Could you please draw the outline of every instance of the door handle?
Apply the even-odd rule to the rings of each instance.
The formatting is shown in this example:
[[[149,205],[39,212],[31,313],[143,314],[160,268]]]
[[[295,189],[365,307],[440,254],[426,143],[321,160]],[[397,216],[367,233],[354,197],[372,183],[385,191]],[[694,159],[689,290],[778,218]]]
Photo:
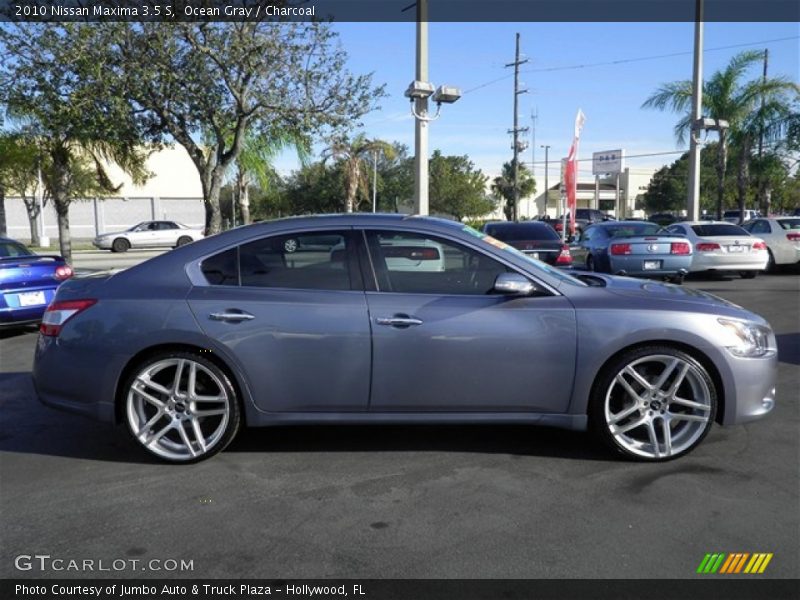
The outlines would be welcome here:
[[[401,328],[407,328],[407,327],[420,325],[424,322],[417,318],[404,315],[398,315],[391,317],[376,317],[376,324]]]
[[[226,312],[215,312],[209,314],[209,318],[216,321],[235,322],[255,319],[255,315],[245,312],[224,311]]]

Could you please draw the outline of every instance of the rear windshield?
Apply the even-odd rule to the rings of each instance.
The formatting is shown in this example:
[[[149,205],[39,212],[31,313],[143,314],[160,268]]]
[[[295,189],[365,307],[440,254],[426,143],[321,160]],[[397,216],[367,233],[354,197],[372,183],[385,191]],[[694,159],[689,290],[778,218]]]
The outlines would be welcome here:
[[[7,241],[0,241],[0,258],[23,256],[29,256],[33,254],[23,245],[15,242]]]
[[[740,227],[732,224],[704,224],[702,225],[692,225],[692,229],[697,235],[702,237],[725,236],[747,236],[751,235],[747,231]]]
[[[560,238],[553,228],[546,224],[502,223],[500,224],[490,224],[486,226],[486,233],[491,236],[504,241],[543,240],[549,240],[558,241]]]
[[[783,229],[785,230],[800,229],[800,217],[795,219],[779,219],[778,222]]]
[[[610,237],[627,237],[647,235],[656,235],[661,231],[661,227],[656,224],[645,222],[639,223],[622,223],[613,226],[609,226],[605,228]]]

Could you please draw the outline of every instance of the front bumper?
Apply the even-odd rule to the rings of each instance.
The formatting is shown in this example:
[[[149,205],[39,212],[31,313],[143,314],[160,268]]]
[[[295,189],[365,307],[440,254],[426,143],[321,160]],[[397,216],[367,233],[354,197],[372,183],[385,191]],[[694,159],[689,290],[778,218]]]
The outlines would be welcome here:
[[[112,245],[112,240],[108,238],[96,238],[92,241],[92,245],[99,249],[111,249]]]
[[[769,413],[775,407],[778,369],[778,360],[777,351],[773,351],[770,356],[759,358],[741,358],[728,355],[727,364],[729,370],[727,376],[723,375],[723,384],[725,391],[725,404],[722,425],[729,425],[740,424],[758,419]]]

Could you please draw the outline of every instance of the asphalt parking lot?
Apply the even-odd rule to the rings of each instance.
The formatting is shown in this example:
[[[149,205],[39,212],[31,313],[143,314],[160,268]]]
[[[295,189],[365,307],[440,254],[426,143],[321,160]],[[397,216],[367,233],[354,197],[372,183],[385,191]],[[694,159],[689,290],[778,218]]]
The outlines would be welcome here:
[[[33,396],[30,375],[36,330],[0,333],[0,577],[100,577],[319,578],[691,578],[708,552],[767,552],[775,554],[763,577],[800,578],[800,277],[786,272],[745,281],[737,278],[692,278],[684,284],[718,294],[768,318],[778,334],[780,365],[777,407],[766,420],[730,428],[714,427],[705,442],[688,457],[658,466],[617,461],[585,434],[531,427],[302,427],[245,431],[223,454],[198,465],[170,467],[149,459],[128,440],[123,430],[42,407]],[[15,570],[14,557],[39,553],[66,559],[192,560],[193,572],[133,571],[94,573]]]

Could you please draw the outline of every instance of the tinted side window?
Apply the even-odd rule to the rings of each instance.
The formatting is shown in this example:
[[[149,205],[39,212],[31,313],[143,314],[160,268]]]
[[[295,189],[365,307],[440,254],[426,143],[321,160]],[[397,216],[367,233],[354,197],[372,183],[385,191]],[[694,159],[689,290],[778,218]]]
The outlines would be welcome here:
[[[336,290],[352,290],[350,275],[346,259],[348,239],[346,232],[331,232],[327,231],[277,236],[262,239],[240,246],[239,261],[242,286],[282,288]]]
[[[201,265],[201,269],[208,283],[212,285],[218,285],[239,286],[239,276],[237,262],[237,258],[238,248],[233,248],[203,260]]]
[[[433,237],[413,233],[380,231],[369,234],[369,248],[381,291],[408,293],[451,295],[483,295],[491,292],[497,275],[510,271],[505,266],[490,257],[456,243]]]

